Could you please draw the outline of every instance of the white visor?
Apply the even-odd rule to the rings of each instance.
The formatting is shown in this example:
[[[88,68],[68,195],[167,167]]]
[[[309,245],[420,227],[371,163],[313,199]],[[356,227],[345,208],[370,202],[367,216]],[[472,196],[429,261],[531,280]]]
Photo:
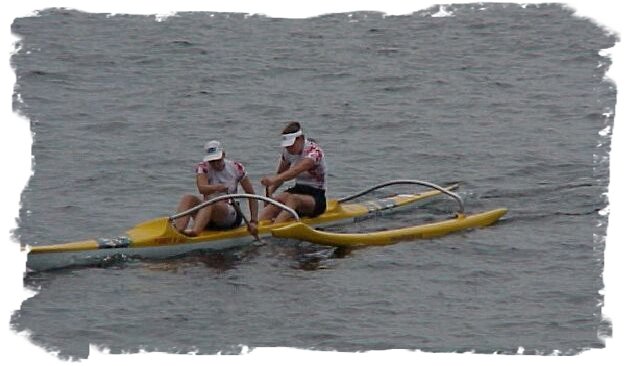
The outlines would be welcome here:
[[[287,147],[293,145],[297,137],[302,136],[303,134],[302,130],[299,130],[299,131],[292,133],[287,134],[283,134],[282,137],[281,146],[283,147]]]

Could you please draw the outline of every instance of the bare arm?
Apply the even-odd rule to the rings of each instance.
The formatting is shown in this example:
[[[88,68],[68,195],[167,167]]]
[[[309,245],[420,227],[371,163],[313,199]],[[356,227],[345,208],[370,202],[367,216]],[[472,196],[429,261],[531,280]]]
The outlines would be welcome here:
[[[279,173],[276,178],[282,185],[282,183],[293,179],[303,172],[311,169],[315,166],[315,162],[311,159],[307,158],[303,158],[299,163],[292,167],[287,169],[284,171]]]
[[[211,194],[218,193],[226,193],[229,189],[223,184],[209,184],[207,178],[206,174],[197,174],[196,178],[196,182],[198,190],[202,195],[206,197]]]
[[[285,181],[273,181],[272,178],[276,177],[285,172],[289,170],[290,166],[290,163],[282,159],[280,159],[276,175],[272,176],[267,176],[262,179],[261,182],[266,188],[267,192],[267,196],[272,195],[280,186]]]
[[[279,169],[278,175],[263,178],[262,183],[269,187],[273,187],[278,188],[281,184],[285,182],[293,179],[303,172],[309,170],[315,166],[315,162],[309,158],[305,158],[292,167],[287,163],[286,169],[282,170]]]
[[[251,217],[251,222],[256,223],[258,222],[258,203],[256,199],[249,198],[248,203],[249,201],[249,206]],[[249,178],[245,176],[240,182],[241,185],[245,193],[251,194],[255,194],[252,183],[250,182]]]
[[[249,222],[246,222],[248,232],[258,241],[260,241],[258,234],[258,203],[256,199],[249,198],[249,205],[251,218]],[[241,185],[244,191],[249,194],[255,194],[253,187],[248,177],[245,176],[240,182]],[[244,220],[247,220],[242,213],[241,214]]]

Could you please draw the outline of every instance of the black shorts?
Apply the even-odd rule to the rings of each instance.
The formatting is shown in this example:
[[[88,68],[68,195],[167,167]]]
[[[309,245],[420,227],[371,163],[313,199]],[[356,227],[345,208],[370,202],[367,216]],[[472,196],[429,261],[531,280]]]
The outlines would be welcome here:
[[[325,190],[320,189],[305,185],[296,185],[286,190],[286,192],[294,194],[299,194],[312,196],[315,201],[315,207],[313,212],[307,216],[311,217],[315,217],[320,215],[325,212],[326,208],[326,203]]]
[[[237,205],[232,205],[235,211],[236,217],[233,223],[226,225],[220,225],[210,220],[210,222],[206,225],[206,229],[209,230],[217,231],[222,230],[230,230],[238,227],[242,224],[243,218],[241,214],[237,211],[241,208]]]

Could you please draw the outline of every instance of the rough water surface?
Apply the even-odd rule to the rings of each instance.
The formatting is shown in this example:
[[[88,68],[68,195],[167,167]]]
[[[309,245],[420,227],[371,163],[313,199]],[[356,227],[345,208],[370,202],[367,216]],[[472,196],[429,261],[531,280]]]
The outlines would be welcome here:
[[[572,354],[604,346],[601,336],[610,334],[610,324],[602,318],[603,261],[608,179],[608,155],[616,94],[615,86],[602,78],[612,61],[600,51],[614,46],[616,37],[559,5],[472,4],[443,7],[450,16],[436,17],[437,7],[398,17],[369,12],[324,15],[305,19],[282,19],[231,13],[182,12],[158,22],[154,16],[93,14],[54,8],[13,21],[12,31],[21,38],[19,51],[11,58],[17,77],[14,107],[32,122],[34,173],[23,193],[18,236],[21,243],[39,245],[118,235],[140,221],[172,213],[181,195],[195,190],[193,171],[206,140],[221,139],[229,157],[244,163],[254,183],[277,165],[279,131],[287,120],[302,120],[305,131],[325,148],[329,165],[328,196],[341,197],[390,179],[417,179],[440,183],[459,181],[468,212],[506,206],[510,212],[494,227],[432,239],[340,253],[307,243],[274,239],[266,246],[155,261],[115,258],[105,265],[26,274],[24,285],[39,290],[13,315],[12,328],[28,331],[33,342],[66,358],[87,358],[90,343],[114,352],[239,353],[242,347],[280,346],[345,352],[400,348],[437,352]],[[348,231],[370,231],[419,223],[423,219],[447,217],[456,208],[449,200],[437,199],[414,209],[339,228]]]

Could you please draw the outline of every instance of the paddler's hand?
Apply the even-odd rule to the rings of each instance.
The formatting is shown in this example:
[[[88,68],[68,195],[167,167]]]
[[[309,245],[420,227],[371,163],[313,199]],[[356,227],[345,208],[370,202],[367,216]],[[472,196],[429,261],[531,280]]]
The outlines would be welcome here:
[[[273,186],[278,184],[278,181],[275,176],[267,176],[261,179],[261,184],[266,187],[268,187]]]
[[[251,221],[247,223],[247,229],[250,234],[257,240],[259,241],[260,239],[258,235],[258,228],[257,223],[255,223],[252,221]]]
[[[229,192],[229,187],[224,184],[220,183],[216,183],[218,184],[212,184],[209,186],[214,192],[215,193],[220,193],[225,194]]]
[[[274,176],[267,176],[263,178],[262,177],[261,184],[266,187],[265,188],[266,196],[269,197],[284,183],[284,180],[280,179],[278,174]]]

